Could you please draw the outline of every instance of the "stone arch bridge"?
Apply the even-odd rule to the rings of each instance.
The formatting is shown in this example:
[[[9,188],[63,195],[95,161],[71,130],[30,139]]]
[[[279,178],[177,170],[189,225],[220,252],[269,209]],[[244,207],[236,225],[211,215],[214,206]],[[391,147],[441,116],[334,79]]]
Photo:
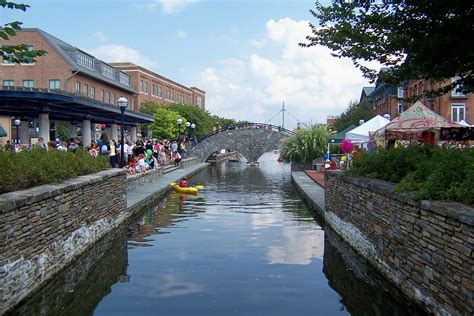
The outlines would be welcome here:
[[[214,153],[223,149],[239,152],[250,162],[256,162],[260,156],[267,152],[279,149],[283,139],[295,133],[294,132],[274,125],[253,123],[242,125],[238,125],[226,127],[202,138],[197,141],[188,152],[187,156],[199,157],[204,162]]]

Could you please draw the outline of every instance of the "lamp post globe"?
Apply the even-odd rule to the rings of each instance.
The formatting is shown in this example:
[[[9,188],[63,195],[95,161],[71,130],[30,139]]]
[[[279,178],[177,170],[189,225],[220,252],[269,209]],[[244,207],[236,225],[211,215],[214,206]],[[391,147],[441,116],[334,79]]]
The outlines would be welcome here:
[[[193,122],[193,124],[191,124],[192,134],[192,139],[194,142],[195,138],[195,130],[196,126]]]
[[[117,103],[121,111],[121,144],[120,148],[121,152],[120,164],[120,168],[123,168],[125,164],[124,149],[124,112],[128,105],[128,99],[124,97],[120,97],[117,101]]]
[[[190,136],[190,128],[191,124],[190,122],[186,122],[186,141],[189,140]]]
[[[17,118],[17,119],[13,120],[15,121],[13,122],[16,128],[16,144],[19,144],[19,127],[21,124],[21,120]]]
[[[178,120],[177,118],[178,132],[178,143],[180,143],[181,134],[181,130],[182,120],[180,117]]]
[[[391,120],[391,115],[388,113],[386,113],[383,117],[387,119],[387,120]]]

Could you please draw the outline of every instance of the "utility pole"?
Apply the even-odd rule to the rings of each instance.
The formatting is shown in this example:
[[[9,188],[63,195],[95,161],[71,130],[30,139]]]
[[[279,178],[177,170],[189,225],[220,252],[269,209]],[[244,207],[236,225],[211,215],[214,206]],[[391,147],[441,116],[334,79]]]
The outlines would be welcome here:
[[[282,128],[285,128],[285,111],[286,111],[284,102],[283,100],[282,110],[281,108],[282,116]]]

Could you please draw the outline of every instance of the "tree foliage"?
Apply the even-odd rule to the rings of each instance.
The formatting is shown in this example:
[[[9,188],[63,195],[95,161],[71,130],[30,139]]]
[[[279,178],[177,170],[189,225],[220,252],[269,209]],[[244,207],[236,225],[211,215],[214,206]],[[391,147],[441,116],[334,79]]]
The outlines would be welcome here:
[[[384,73],[382,80],[395,84],[405,80],[424,78],[431,82],[442,82],[458,75],[460,79],[442,89],[438,89],[437,93],[444,93],[460,85],[465,92],[474,92],[474,40],[474,29],[471,24],[474,19],[474,6],[472,1],[460,0],[428,0],[406,1],[402,0],[382,1],[367,1],[333,1],[332,5],[325,6],[319,2],[315,3],[317,9],[309,11],[317,19],[317,24],[310,23],[312,35],[305,37],[309,42],[299,44],[304,47],[323,45],[332,50],[335,57],[348,57],[372,82],[376,80],[378,72],[362,64],[363,61],[377,62],[390,70]]]
[[[212,116],[208,111],[204,111],[197,107],[178,103],[174,103],[160,104],[152,102],[143,102],[140,108],[140,112],[155,116],[155,123],[151,125],[147,125],[153,130],[153,135],[158,138],[163,137],[161,135],[169,135],[172,131],[170,126],[174,126],[174,138],[177,134],[177,126],[176,122],[179,117],[183,120],[182,126],[182,130],[185,131],[185,125],[187,121],[196,125],[195,135],[197,139],[209,134],[212,132],[217,123],[222,127],[236,124],[236,120],[221,117],[214,115]],[[169,112],[177,113],[178,116],[169,114]],[[159,124],[164,124],[166,127],[161,128]],[[164,138],[172,138],[171,136],[167,136]],[[163,109],[168,111],[160,111]],[[160,117],[160,115],[164,115],[164,117]]]
[[[328,144],[329,134],[325,129],[319,128],[304,128],[296,131],[295,135],[285,139],[280,149],[281,157],[288,162],[292,161],[297,162],[307,162],[323,156]]]
[[[40,50],[31,49],[25,44],[13,45],[9,45],[5,41],[0,48],[0,56],[3,60],[7,60],[14,63],[29,63],[34,62],[36,57],[42,56],[46,54],[46,51]],[[16,31],[22,30],[21,29],[22,22],[17,21],[14,21],[4,24],[0,27],[0,38],[7,42],[11,37],[16,36]],[[0,6],[4,9],[8,9],[25,11],[30,6],[26,4],[21,4],[9,1],[4,0],[0,0]]]
[[[181,118],[181,116],[178,112],[172,111],[164,107],[158,107],[154,112],[155,121],[150,127],[153,133],[153,137],[160,139],[176,139],[178,134],[178,128],[176,123],[177,119]],[[187,124],[185,118],[183,121],[183,125]]]
[[[374,108],[367,100],[365,100],[359,103],[354,102],[350,102],[347,109],[343,113],[337,117],[333,128],[338,131],[341,131],[346,128],[353,124],[358,125],[361,119],[367,121],[372,118],[376,115]]]

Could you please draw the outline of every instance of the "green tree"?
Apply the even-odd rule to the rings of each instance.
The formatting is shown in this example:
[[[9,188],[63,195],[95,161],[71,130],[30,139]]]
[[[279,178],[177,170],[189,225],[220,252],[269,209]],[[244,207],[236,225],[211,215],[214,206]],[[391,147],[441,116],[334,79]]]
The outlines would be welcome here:
[[[338,131],[341,131],[346,128],[353,124],[358,125],[360,120],[367,121],[372,118],[376,115],[374,108],[367,100],[365,100],[359,103],[354,102],[350,102],[347,109],[343,113],[337,117],[333,128]]]
[[[288,162],[292,161],[297,162],[307,162],[317,158],[323,157],[325,150],[326,150],[329,138],[329,133],[325,129],[319,128],[305,128],[296,131],[295,135],[285,139],[280,149],[281,157]]]
[[[474,29],[471,24],[474,19],[474,6],[472,1],[460,0],[428,0],[406,1],[402,0],[382,1],[346,1],[340,0],[326,6],[317,1],[316,9],[309,12],[318,20],[316,24],[309,23],[313,34],[305,38],[309,41],[299,46],[307,47],[322,45],[332,50],[335,57],[346,57],[351,58],[355,66],[359,68],[367,78],[376,81],[378,71],[362,64],[363,61],[377,62],[391,69],[384,73],[382,80],[395,84],[405,80],[424,78],[431,82],[441,82],[460,75],[458,80],[441,89],[435,90],[436,94],[442,94],[460,85],[465,92],[474,92],[474,40]]]
[[[181,118],[181,115],[177,112],[172,111],[164,107],[160,107],[155,110],[153,114],[155,118],[155,122],[149,126],[153,133],[153,137],[160,139],[176,139],[178,134],[178,128],[176,123],[177,119]],[[187,123],[183,119],[183,124]]]
[[[30,63],[34,61],[36,57],[42,56],[46,54],[46,51],[42,50],[31,49],[28,45],[24,44],[14,45],[10,45],[6,42],[3,42],[0,48],[0,56],[3,60],[7,60],[14,63]],[[0,38],[7,41],[12,37],[16,35],[16,31],[22,30],[21,29],[22,22],[17,21],[14,21],[4,24],[0,27]],[[0,0],[0,6],[4,9],[8,9],[25,11],[30,6],[26,4],[20,4],[13,2],[4,0]]]

